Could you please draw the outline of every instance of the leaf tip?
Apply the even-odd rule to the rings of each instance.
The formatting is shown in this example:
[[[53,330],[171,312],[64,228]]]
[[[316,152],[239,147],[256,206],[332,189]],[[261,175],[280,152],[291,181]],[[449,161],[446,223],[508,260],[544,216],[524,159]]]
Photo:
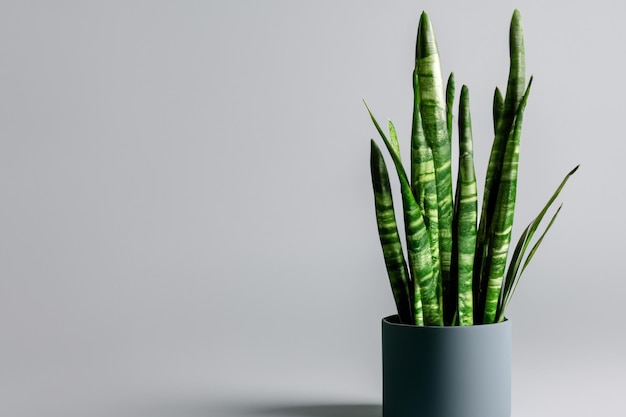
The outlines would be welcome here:
[[[374,117],[368,105],[365,100],[364,98],[363,101],[363,102],[369,115],[372,119],[373,121],[374,119]]]
[[[516,8],[513,13],[511,20],[511,30],[514,31],[521,31],[522,21],[522,19],[521,12]]]
[[[382,153],[380,149],[372,137],[370,140],[371,145],[370,148],[370,162],[372,167],[374,167],[380,164],[380,159],[382,159]]]
[[[429,18],[425,11],[422,12],[418,26],[418,32],[416,46],[416,61],[438,53],[434,32]]]

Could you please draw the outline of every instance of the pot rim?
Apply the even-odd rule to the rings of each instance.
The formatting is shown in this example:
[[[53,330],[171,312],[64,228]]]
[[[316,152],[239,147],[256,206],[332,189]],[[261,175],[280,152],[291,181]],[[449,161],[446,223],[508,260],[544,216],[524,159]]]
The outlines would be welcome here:
[[[502,322],[482,324],[478,324],[467,326],[416,326],[418,325],[400,323],[398,314],[393,314],[382,319],[383,323],[392,326],[397,327],[414,328],[437,329],[466,329],[475,327],[478,328],[492,327],[493,326],[502,325],[506,323],[512,323],[506,316]]]

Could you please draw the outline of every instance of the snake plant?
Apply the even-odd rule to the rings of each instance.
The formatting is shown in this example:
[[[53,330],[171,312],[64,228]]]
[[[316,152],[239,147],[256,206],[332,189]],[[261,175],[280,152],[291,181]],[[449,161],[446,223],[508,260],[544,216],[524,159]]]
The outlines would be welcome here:
[[[455,93],[455,79],[452,73],[444,83],[436,40],[431,23],[426,13],[422,13],[418,27],[413,85],[414,97],[410,149],[410,174],[403,167],[398,138],[394,125],[389,121],[387,135],[366,105],[367,111],[391,158],[400,184],[406,258],[396,218],[388,170],[381,150],[372,138],[370,163],[378,230],[384,258],[399,318],[404,324],[436,326],[489,324],[504,320],[506,308],[519,280],[560,211],[560,207],[555,211],[540,237],[531,245],[532,240],[546,214],[569,178],[578,167],[569,172],[539,214],[522,233],[507,266],[516,199],[517,179],[523,118],[532,83],[532,76],[526,83],[523,33],[521,15],[516,9],[511,20],[509,35],[510,68],[504,97],[497,87],[494,94],[493,111],[494,138],[487,169],[481,212],[478,217],[478,192],[474,165],[469,90],[465,85],[461,87],[458,114],[458,173],[453,197],[452,172],[453,108]]]

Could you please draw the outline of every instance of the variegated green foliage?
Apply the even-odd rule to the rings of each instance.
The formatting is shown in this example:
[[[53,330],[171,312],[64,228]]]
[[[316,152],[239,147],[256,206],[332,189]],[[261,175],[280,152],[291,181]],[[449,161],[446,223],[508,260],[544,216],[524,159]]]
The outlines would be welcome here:
[[[431,251],[433,274],[437,287],[437,293],[440,306],[442,302],[441,277],[438,220],[438,206],[435,173],[432,151],[424,135],[420,110],[420,97],[417,67],[413,73],[414,101],[411,146],[411,182],[413,191],[418,203],[423,210],[425,223],[428,231]]]
[[[495,319],[508,253],[511,236],[516,198],[518,165],[523,116],[532,81],[532,77],[530,82],[516,113],[506,145],[500,170],[501,174],[498,185],[495,209],[491,226],[491,236],[487,253],[486,266],[488,272],[483,323],[493,323]]]
[[[426,13],[422,13],[419,24],[416,45],[416,68],[418,76],[419,102],[419,107],[425,139],[432,152],[435,176],[438,217],[438,241],[442,292],[440,297],[443,301],[444,317],[450,317],[447,309],[448,293],[451,289],[450,276],[450,268],[452,244],[452,185],[451,162],[451,143],[448,131],[448,109],[437,44],[431,23]],[[450,89],[453,95],[453,78],[451,77]]]
[[[542,210],[538,215],[526,228],[521,235],[511,258],[498,304],[498,309],[497,322],[504,320],[504,313],[520,278],[535,253],[542,242],[548,230],[549,230],[561,209],[561,205],[555,212],[543,233],[533,246],[528,256],[524,259],[525,253],[533,237],[545,215],[550,207],[554,202],[570,177],[578,170],[579,166],[576,166],[573,170],[568,173]]]
[[[397,144],[389,140],[370,111],[370,117],[391,155],[400,180],[403,208],[408,260],[411,279],[411,286],[410,291],[413,296],[413,315],[415,324],[434,325],[442,325],[443,323],[437,292],[437,280],[433,273],[432,256],[428,234],[421,208],[416,201],[405,171],[402,164]],[[390,122],[391,131],[395,134],[395,130]]]
[[[464,85],[461,90],[459,110],[459,164],[455,203],[454,227],[456,240],[454,254],[456,267],[453,271],[456,273],[458,289],[458,320],[460,325],[473,325],[473,271],[476,237],[477,209],[477,187],[473,157],[473,148],[469,102],[469,89]]]
[[[510,68],[505,96],[496,88],[493,102],[494,138],[488,166],[480,220],[478,227],[477,186],[475,174],[468,87],[462,86],[459,107],[459,153],[457,185],[453,200],[451,151],[455,86],[454,75],[450,74],[444,90],[439,54],[432,25],[426,13],[422,13],[418,28],[413,86],[414,92],[411,140],[411,170],[409,178],[402,164],[398,138],[394,125],[389,121],[389,139],[367,107],[370,116],[391,157],[400,183],[407,264],[396,222],[388,173],[382,153],[372,140],[371,171],[379,235],[398,313],[402,322],[417,325],[468,325],[490,323],[504,320],[506,308],[521,276],[559,213],[558,209],[541,235],[526,255],[532,239],[546,213],[576,168],[569,173],[543,209],[524,231],[506,269],[515,207],[522,121],[533,77],[526,86],[525,77],[524,47],[521,17],[516,9],[511,22],[509,36]]]
[[[376,143],[371,140],[371,159],[370,164],[375,201],[375,205],[379,235],[388,274],[395,301],[401,321],[405,323],[413,322],[412,313],[411,296],[409,292],[409,276],[396,223],[390,183],[387,169],[382,155]]]

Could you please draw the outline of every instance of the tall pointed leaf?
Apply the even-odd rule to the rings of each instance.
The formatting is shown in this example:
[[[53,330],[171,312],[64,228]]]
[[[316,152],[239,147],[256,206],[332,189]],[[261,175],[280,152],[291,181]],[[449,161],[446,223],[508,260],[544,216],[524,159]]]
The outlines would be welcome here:
[[[520,142],[524,111],[532,83],[532,76],[516,113],[510,136],[506,146],[503,162],[500,182],[497,197],[492,229],[492,235],[486,262],[489,273],[485,298],[485,306],[483,323],[493,323],[496,318],[497,308],[501,290],[509,247],[515,208]]]
[[[427,325],[443,325],[443,320],[437,293],[437,284],[433,276],[432,258],[427,229],[424,222],[421,209],[416,201],[406,174],[398,154],[369,109],[366,105],[371,118],[393,159],[400,182],[403,207],[409,269],[414,288],[415,302],[420,301],[423,313],[423,323]],[[422,318],[418,315],[417,304],[414,304],[414,312],[416,325],[421,322]]]
[[[447,117],[446,102],[438,50],[433,29],[429,19],[426,13],[422,13],[418,29],[419,34],[416,49],[416,59],[418,76],[420,100],[420,110],[425,138],[432,152],[434,164],[438,205],[439,252],[440,258],[443,293],[443,304],[445,309],[450,277],[450,266],[452,243],[452,210],[451,145],[447,129]]]
[[[437,193],[433,158],[431,149],[425,139],[420,112],[420,98],[417,68],[413,71],[414,101],[411,148],[411,183],[417,200],[424,212],[424,219],[429,235],[432,255],[433,275],[436,283],[440,306],[442,303],[439,243],[438,208]]]
[[[486,295],[489,274],[488,255],[489,249],[492,245],[491,241],[493,237],[493,227],[492,223],[495,218],[496,201],[500,184],[504,154],[511,132],[516,111],[524,95],[525,73],[525,59],[522,20],[519,11],[515,10],[512,17],[509,34],[509,45],[510,65],[505,98],[496,124],[496,130],[487,169],[481,214],[477,237],[477,243],[475,265],[475,278],[480,288],[478,308],[479,317],[474,317],[481,320],[485,309]],[[495,96],[494,101],[500,99]]]
[[[414,319],[412,311],[409,276],[396,223],[392,194],[388,173],[384,159],[377,145],[371,140],[371,155],[370,164],[375,203],[377,225],[385,262],[398,314],[402,323],[411,324]]]
[[[469,90],[464,84],[461,91],[459,107],[459,164],[457,192],[458,197],[454,205],[458,207],[457,216],[457,233],[456,237],[457,247],[458,301],[458,315],[459,325],[473,325],[473,271],[476,237],[477,209],[477,188],[473,157],[473,147],[469,101]]]

